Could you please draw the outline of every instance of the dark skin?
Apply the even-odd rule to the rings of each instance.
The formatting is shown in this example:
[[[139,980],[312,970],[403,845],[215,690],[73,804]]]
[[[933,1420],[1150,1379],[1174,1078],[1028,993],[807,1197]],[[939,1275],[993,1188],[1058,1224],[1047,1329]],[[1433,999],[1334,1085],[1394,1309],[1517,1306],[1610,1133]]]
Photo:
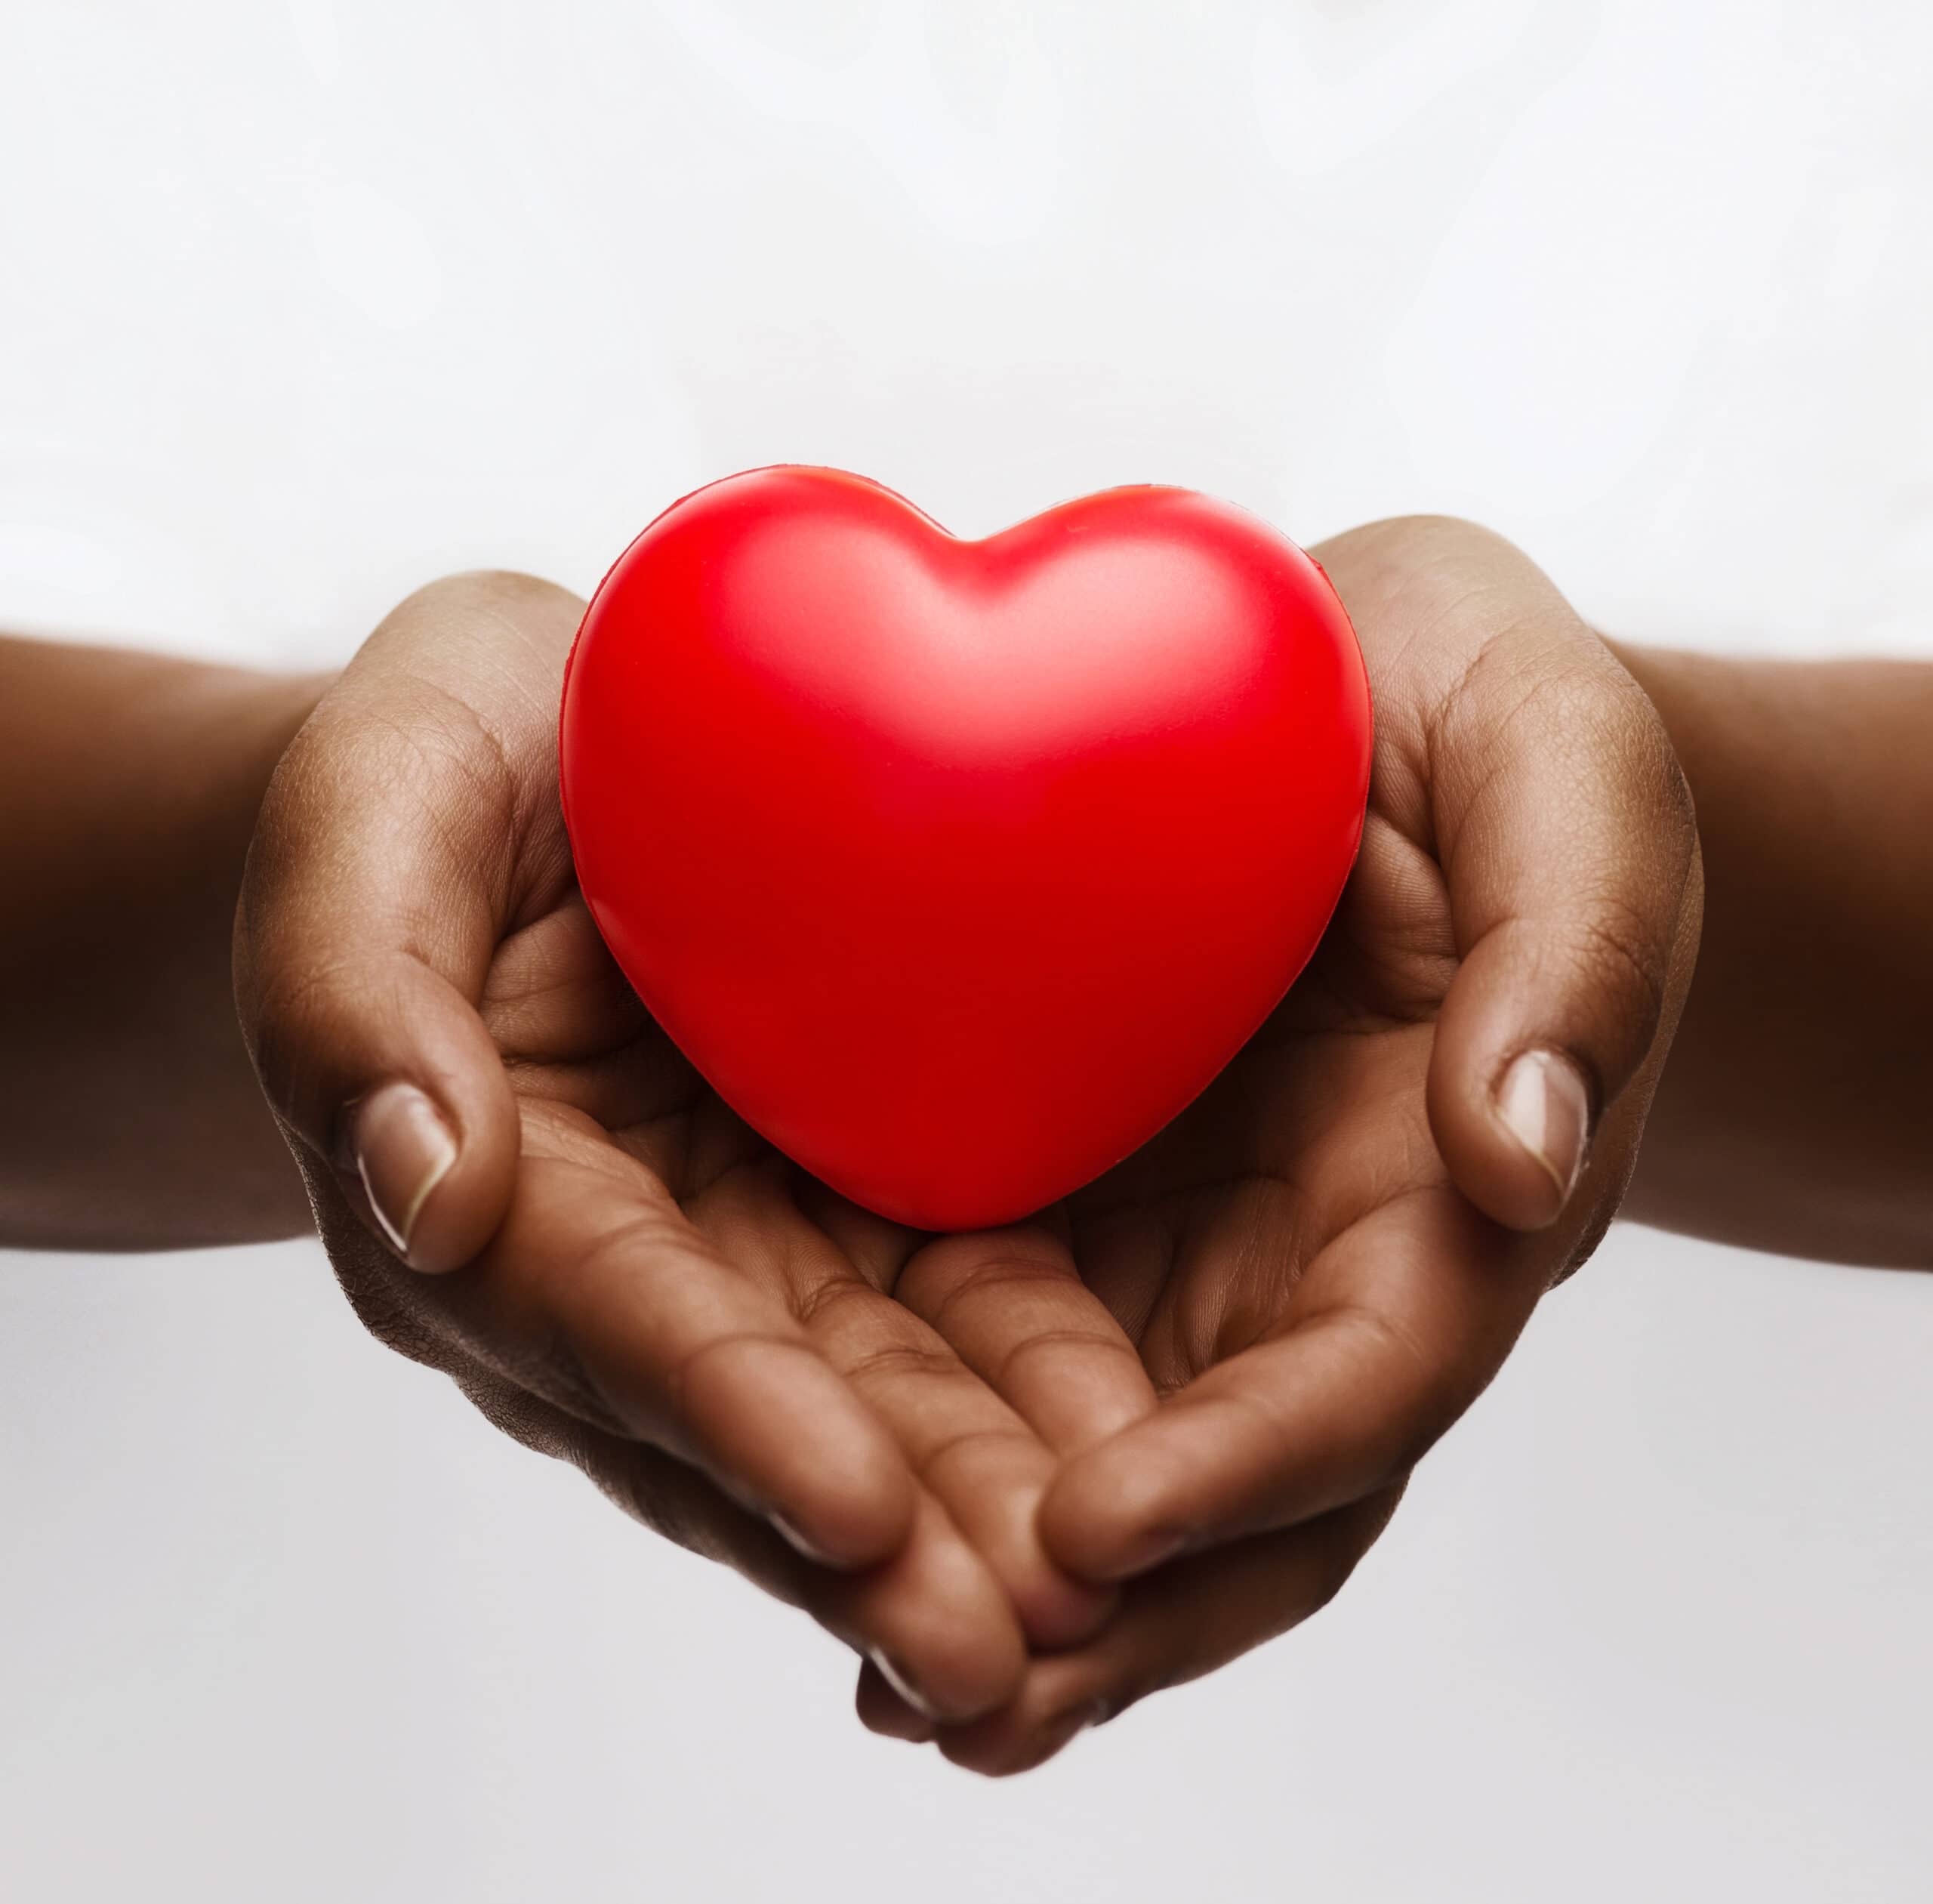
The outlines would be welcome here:
[[[261,811],[236,943],[244,1024],[347,1291],[378,1335],[455,1379],[509,1433],[582,1467],[629,1511],[800,1605],[867,1655],[859,1694],[866,1721],[988,1772],[1022,1769],[1146,1693],[1213,1668],[1320,1606],[1380,1532],[1416,1460],[1487,1383],[1543,1292],[1586,1257],[1618,1208],[1661,1070],[1672,1168],[1639,1174],[1640,1208],[1724,1233],[1727,1196],[1700,1187],[1748,1107],[1765,1140],[1741,1172],[1787,1171],[1778,1103],[1741,1104],[1722,1054],[1780,1034],[1754,1011],[1817,1011],[1814,992],[1770,996],[1724,969],[1692,989],[1685,1048],[1720,1054],[1664,1071],[1697,943],[1700,859],[1669,727],[1706,802],[1706,781],[1750,787],[1714,691],[1709,724],[1686,711],[1673,658],[1632,656],[1650,696],[1521,555],[1464,524],[1379,524],[1320,550],[1361,631],[1378,699],[1379,748],[1363,859],[1318,958],[1269,1026],[1204,1099],[1138,1156],[1037,1222],[983,1236],[931,1239],[880,1224],[800,1176],[717,1104],[646,1021],[597,943],[573,887],[553,800],[556,681],[579,603],[523,577],[464,577],[412,598],[375,637],[289,749]],[[1741,796],[1714,896],[1807,891],[1815,869],[1777,862],[1805,831],[1759,832]],[[1872,1166],[1848,1144],[1895,1237],[1928,1220],[1924,1116]],[[1810,969],[1841,993],[1873,969],[1851,932]],[[1904,748],[1889,806],[1933,810],[1927,770]],[[1933,1038],[1910,1013],[1886,1063],[1933,1063]],[[1715,944],[1752,946],[1757,923],[1732,917]],[[114,1157],[87,1153],[75,1177],[111,1182]],[[1827,844],[1857,868],[1857,814]],[[274,1214],[239,1216],[231,1234],[281,1233]]]
[[[1414,1461],[1491,1378],[1541,1292],[1590,1248],[1613,1211],[1691,965],[1699,886],[1689,804],[1651,703],[1534,568],[1481,531],[1425,523],[1363,531],[1321,551],[1361,625],[1382,732],[1363,864],[1309,980],[1210,1094],[1129,1165],[1035,1222],[988,1234],[930,1239],[868,1217],[788,1167],[703,1088],[648,1022],[597,940],[575,887],[555,796],[554,706],[578,601],[520,578],[469,577],[413,597],[377,634],[290,749],[264,809],[237,937],[242,1010],[270,1095],[295,1137],[339,1271],[378,1332],[456,1378],[513,1433],[577,1461],[636,1511],[800,1601],[872,1658],[860,1694],[868,1720],[992,1771],[1037,1761],[1080,1723],[1295,1624],[1335,1589],[1380,1529]],[[1528,1056],[1540,1156],[1504,1116],[1504,1082]],[[667,1511],[666,1455],[684,1464]]]
[[[1211,1669],[1318,1609],[1380,1532],[1417,1460],[1487,1385],[1543,1292],[1589,1255],[1614,1213],[1691,969],[1698,927],[1699,862],[1688,807],[1648,708],[1535,572],[1494,540],[1435,523],[1366,531],[1319,551],[1358,622],[1378,693],[1380,731],[1364,850],[1342,908],[1312,966],[1269,1024],[1205,1097],[1142,1153],[1070,1202],[1071,1267],[1090,1296],[1087,1325],[1139,1359],[1161,1403],[1110,1436],[1068,1434],[1039,1523],[1047,1553],[1081,1578],[1130,1582],[1122,1612],[1093,1642],[1034,1661],[1019,1694],[991,1719],[936,1734],[948,1755],[985,1771],[1022,1769],[1147,1693]],[[1601,1106],[1589,1164],[1555,1213],[1540,1224],[1535,1179],[1478,1182],[1517,1228],[1487,1216],[1457,1187],[1445,1154],[1500,1165],[1463,1088],[1494,1070],[1484,1052],[1529,1045],[1576,1054]],[[1051,1437],[1043,1410],[1064,1407],[1046,1350],[1034,1360],[1033,1406],[1002,1373],[1015,1332],[990,1303],[985,1319],[948,1328],[970,1362]],[[928,1730],[871,1674],[862,1674],[860,1710],[875,1728],[917,1738]],[[1513,723],[1552,740],[1588,736],[1592,751],[1556,775],[1515,746]],[[1520,884],[1499,847],[1508,841],[1543,874]]]
[[[1710,982],[1697,987],[1654,1112],[1651,1140],[1627,1208],[1639,1220],[1757,1249],[1882,1267],[1933,1267],[1933,667],[1910,662],[1740,662],[1665,651],[1619,650],[1659,707],[1697,794],[1710,889],[1703,962]]]
[[[0,1046],[6,1053],[8,1085],[0,1094],[0,1243],[26,1247],[152,1249],[296,1233],[307,1220],[300,1180],[260,1107],[260,1093],[235,1022],[228,952],[245,850],[271,772],[325,684],[116,650],[0,638]]]

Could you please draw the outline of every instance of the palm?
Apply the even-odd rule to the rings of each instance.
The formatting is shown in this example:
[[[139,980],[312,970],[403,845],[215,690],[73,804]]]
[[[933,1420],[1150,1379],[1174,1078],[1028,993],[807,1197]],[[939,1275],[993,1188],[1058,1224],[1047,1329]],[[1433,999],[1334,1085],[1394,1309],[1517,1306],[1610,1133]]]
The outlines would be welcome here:
[[[1358,869],[1317,956],[1284,1003],[1206,1094],[1134,1157],[1027,1226],[935,1239],[869,1215],[791,1165],[719,1100],[649,1018],[605,949],[563,862],[497,950],[481,1006],[516,1083],[526,1127],[516,1242],[535,1237],[561,1261],[595,1261],[615,1239],[650,1225],[658,1260],[703,1261],[776,1292],[825,1357],[883,1418],[948,1522],[987,1556],[1037,1648],[1067,1648],[1090,1638],[1108,1605],[1047,1561],[1034,1532],[1033,1513],[1059,1463],[1084,1453],[1243,1352],[1306,1332],[1343,1375],[1353,1364],[1332,1353],[1352,1332],[1386,1352],[1404,1296],[1389,1288],[1432,1268],[1479,1220],[1455,1194],[1429,1135],[1423,1100],[1434,1015],[1456,967],[1447,895],[1428,843],[1397,822],[1405,799],[1378,785]],[[1293,1506],[1293,1529],[1195,1565],[1204,1590],[1244,1565],[1327,1578],[1351,1563],[1380,1529],[1394,1495],[1383,1482],[1394,1449],[1372,1428]],[[1315,1382],[1307,1407],[1331,1439],[1352,1408]],[[1133,1609],[1189,1585],[1185,1563],[1134,1588]],[[1253,1621],[1219,1631],[1204,1665],[1260,1637]],[[1259,1615],[1268,1628],[1305,1610],[1295,1596]],[[1048,1659],[1049,1676],[1078,1670],[1078,1650]],[[862,1699],[877,1711],[892,1699],[871,1674]]]
[[[1324,1277],[1327,1246],[1389,1205],[1445,1183],[1424,1125],[1420,1097],[1441,918],[1402,915],[1415,869],[1379,820],[1344,906],[1309,973],[1214,1087],[1151,1144],[1088,1189],[1025,1227],[935,1239],[871,1216],[797,1171],[725,1106],[652,1022],[610,958],[567,877],[540,893],[494,958],[482,1006],[518,1089],[526,1129],[518,1222],[510,1241],[581,1262],[648,1223],[660,1258],[701,1258],[778,1293],[826,1358],[884,1418],[946,1518],[988,1557],[1037,1646],[1067,1646],[1092,1633],[1108,1604],[1045,1561],[1033,1531],[1032,1514],[1058,1463],[1098,1444],[1215,1364],[1327,1304],[1354,1301],[1346,1279]],[[563,1402],[596,1412],[595,1383]]]
[[[1086,1636],[1106,1611],[1107,1596],[1078,1585],[1046,1563],[1032,1533],[1031,1513],[1053,1470],[1053,1455],[1020,1416],[965,1366],[934,1328],[893,1295],[914,1257],[936,1254],[929,1239],[859,1208],[794,1167],[726,1107],[652,1020],[603,946],[574,883],[560,875],[496,952],[481,1011],[504,1055],[519,1099],[525,1131],[517,1209],[505,1247],[540,1247],[563,1264],[592,1261],[646,1225],[656,1261],[682,1273],[745,1279],[778,1298],[826,1361],[856,1388],[890,1430],[939,1512],[990,1561],[1035,1643],[1059,1645]],[[583,1391],[558,1399],[582,1412],[600,1412],[594,1376]]]
[[[1404,1412],[1365,1412],[1390,1398],[1389,1381],[1349,1393],[1359,1356],[1403,1358],[1412,1383],[1440,1376],[1404,1344],[1401,1322],[1415,1277],[1438,1273],[1481,1221],[1454,1193],[1429,1134],[1423,1099],[1435,1011],[1455,966],[1447,901],[1433,860],[1375,805],[1356,872],[1317,956],[1287,999],[1208,1091],[1154,1140],[1047,1217],[1028,1248],[1030,1280],[1059,1274],[1052,1323],[1014,1301],[1012,1233],[952,1239],[908,1258],[896,1286],[1065,1459],[1094,1449],[1135,1414],[1185,1392],[1198,1408],[1218,1369],[1270,1344],[1307,1345],[1304,1391],[1262,1424],[1272,1448],[1305,1433],[1312,1456],[1306,1493],[1282,1511],[1219,1531],[1253,1537],[1137,1578],[1114,1630],[1085,1649],[1041,1660],[1010,1709],[948,1740],[949,1750],[989,1770],[1034,1762],[1065,1736],[1056,1716],[1098,1686],[1108,1707],[1145,1690],[1120,1684],[1139,1624],[1195,1634],[1167,1676],[1204,1671],[1299,1619],[1330,1592],[1382,1529],[1415,1449],[1401,1446]],[[1108,1492],[1112,1522],[1127,1522],[1164,1479],[1153,1464],[1124,1469]],[[1231,1447],[1255,1442],[1255,1398],[1229,1390],[1225,1421],[1202,1413],[1204,1436]],[[1104,1577],[1141,1571],[1161,1557],[1115,1544],[1093,1569]],[[861,1706],[875,1724],[890,1724],[891,1699],[877,1681],[862,1677]]]
[[[1171,1391],[1300,1317],[1352,1303],[1361,1295],[1349,1273],[1324,1273],[1333,1244],[1412,1199],[1450,1193],[1447,1174],[1429,1137],[1423,1101],[1433,1015],[1454,965],[1447,908],[1432,863],[1382,815],[1372,813],[1363,856],[1336,917],[1309,968],[1269,1021],[1202,1097],[1151,1143],[1077,1197],[1071,1207],[1081,1277],[1130,1332],[1158,1389]]]
[[[1047,1508],[1052,1549],[1087,1578],[1133,1578],[1113,1630],[1085,1649],[1040,1661],[1007,1711],[948,1738],[948,1750],[984,1769],[1012,1769],[1049,1754],[1067,1736],[1062,1715],[1087,1702],[1105,1714],[1155,1686],[1210,1670],[1302,1619],[1328,1598],[1383,1529],[1415,1459],[1488,1380],[1546,1285],[1548,1251],[1484,1218],[1457,1191],[1432,1137],[1426,1097],[1437,1018],[1460,964],[1450,895],[1433,832],[1427,763],[1395,746],[1380,751],[1361,854],[1328,932],[1289,995],[1206,1092],[1145,1146],[1070,1199],[1056,1218],[1084,1308],[1022,1352],[1022,1322],[966,1315],[948,1295],[1007,1253],[1000,1238],[957,1239],[940,1291],[921,1291],[922,1258],[912,1258],[899,1285],[1064,1457],[1090,1453],[1080,1498],[1059,1489]],[[1136,1359],[1151,1398],[1185,1401],[1187,1429],[1159,1445],[1130,1435],[1105,1447],[1124,1387],[1093,1379],[1106,1346]],[[890,1700],[862,1674],[860,1705],[876,1724],[888,1721]],[[1142,1657],[1160,1657],[1159,1676],[1137,1684]]]
[[[447,1370],[511,1433],[580,1462],[627,1506],[807,1605],[837,1631],[910,1666],[936,1711],[992,1715],[947,1749],[991,1769],[1046,1756],[1082,1714],[1213,1666],[1320,1605],[1375,1535],[1411,1463],[1494,1370],[1551,1274],[1579,1259],[1614,1211],[1696,950],[1699,886],[1695,834],[1668,742],[1636,684],[1520,554],[1467,525],[1417,520],[1355,531],[1321,551],[1361,636],[1378,707],[1376,773],[1362,856],[1331,930],[1287,1001],[1202,1098],[1133,1158],[1031,1223],[971,1236],[927,1238],[871,1217],[803,1177],[729,1112],[654,1028],[600,944],[575,887],[557,801],[555,707],[581,602],[527,577],[461,576],[411,597],[383,625],[291,747],[264,805],[238,933],[238,985],[252,1051],[307,1172],[331,1253],[366,1320],[401,1350]],[[871,1668],[861,1698],[871,1723],[920,1734]],[[776,1538],[772,1523],[840,1565],[810,1567]],[[1503,1093],[1519,1076],[1543,1094],[1542,1110]],[[1119,1611],[1093,1585],[1128,1581]]]
[[[1052,1748],[1067,1698],[1099,1685],[1108,1704],[1133,1694],[1133,1649],[1157,1624],[1197,1638],[1160,1647],[1162,1682],[1209,1668],[1319,1605],[1376,1537],[1414,1460],[1493,1373],[1543,1288],[1550,1253],[1497,1227],[1457,1192],[1433,1135],[1427,1095],[1438,1017],[1459,967],[1430,736],[1485,650],[1444,640],[1432,602],[1387,579],[1377,539],[1329,552],[1347,591],[1369,603],[1372,673],[1403,681],[1407,705],[1387,695],[1362,853],[1331,929],[1290,997],[1205,1094],[1134,1157],[1026,1225],[935,1239],[876,1219],[807,1179],[731,1114],[653,1026],[602,946],[571,880],[560,825],[541,856],[551,876],[496,952],[482,1009],[514,1078],[526,1127],[517,1209],[498,1248],[529,1239],[571,1277],[647,1234],[655,1276],[749,1282],[775,1301],[886,1424],[923,1484],[927,1550],[964,1538],[990,1565],[1041,1658],[1009,1707],[982,1723],[991,1762]],[[861,1705],[889,1730],[909,1722],[871,1668]],[[1124,1609],[1101,1631],[1110,1601],[1080,1582],[1133,1578]],[[744,1383],[738,1412],[755,1419],[760,1392]],[[1410,667],[1407,650],[1428,635],[1427,666]]]

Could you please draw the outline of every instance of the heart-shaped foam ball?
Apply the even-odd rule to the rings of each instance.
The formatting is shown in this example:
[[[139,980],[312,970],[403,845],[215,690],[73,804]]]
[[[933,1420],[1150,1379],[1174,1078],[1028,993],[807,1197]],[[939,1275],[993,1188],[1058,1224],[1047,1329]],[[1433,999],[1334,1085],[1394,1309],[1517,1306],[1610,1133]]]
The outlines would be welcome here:
[[[957,539],[888,489],[839,471],[783,466],[736,475],[686,497],[631,543],[590,604],[567,672],[560,734],[563,804],[583,893],[609,949],[656,1020],[731,1107],[796,1162],[862,1205],[922,1228],[973,1227],[1016,1218],[1084,1184],[1151,1137],[1194,1098],[1265,1020],[1316,946],[1361,838],[1371,748],[1370,705],[1361,658],[1345,612],[1317,564],[1266,524],[1234,507],[1173,487],[1126,487],[1066,504],[982,541]]]

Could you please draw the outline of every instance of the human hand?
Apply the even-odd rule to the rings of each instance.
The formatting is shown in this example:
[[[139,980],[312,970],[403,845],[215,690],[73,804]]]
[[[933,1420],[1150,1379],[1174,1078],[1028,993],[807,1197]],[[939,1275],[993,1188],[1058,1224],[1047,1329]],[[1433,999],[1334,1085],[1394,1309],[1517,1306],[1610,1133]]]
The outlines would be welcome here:
[[[1369,665],[1378,729],[1367,822],[1358,863],[1318,954],[1269,1023],[1201,1099],[1143,1150],[1072,1199],[1059,1217],[1059,1335],[1022,1352],[1029,1317],[960,1294],[1000,1276],[1012,1239],[952,1239],[944,1279],[914,1259],[898,1289],[1066,1460],[1040,1512],[1047,1554],[1079,1578],[1129,1584],[1121,1612],[1094,1640],[1032,1661],[1017,1696],[973,1724],[935,1727],[862,1669],[859,1710],[876,1730],[938,1742],[950,1758],[988,1772],[1025,1769],[1145,1693],[1208,1671],[1318,1609],[1380,1534],[1414,1464],[1489,1382],[1543,1293],[1588,1257],[1615,1214],[1695,958],[1703,885],[1692,811],[1672,749],[1645,694],[1540,572],[1509,544],[1469,525],[1429,518],[1373,525],[1315,551],[1350,610]],[[1109,1435],[1077,1405],[1096,1365],[1132,1360],[1150,1384],[1130,1424]]]
[[[468,576],[437,585],[405,602],[366,643],[287,751],[264,801],[237,921],[236,990],[251,1053],[304,1173],[336,1271],[365,1322],[400,1352],[449,1373],[492,1421],[526,1444],[575,1462],[637,1517],[803,1606],[898,1678],[933,1714],[957,1720],[1000,1706],[1018,1689],[1025,1647],[1066,1645],[1092,1634],[1112,1606],[1113,1589],[1076,1583],[1046,1560],[1034,1526],[1056,1459],[1031,1428],[890,1291],[916,1253],[945,1267],[948,1249],[868,1214],[813,1183],[754,1136],[706,1088],[649,1019],[603,948],[576,889],[556,795],[556,712],[564,662],[583,605],[563,591],[519,576]]]

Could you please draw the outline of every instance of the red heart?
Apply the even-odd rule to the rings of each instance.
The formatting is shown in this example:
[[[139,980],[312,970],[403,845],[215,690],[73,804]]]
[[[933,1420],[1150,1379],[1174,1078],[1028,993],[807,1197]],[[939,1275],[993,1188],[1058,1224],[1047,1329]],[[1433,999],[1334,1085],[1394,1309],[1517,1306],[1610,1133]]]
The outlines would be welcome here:
[[[957,540],[889,490],[843,472],[782,466],[729,477],[679,501],[632,543],[603,582],[584,618],[566,677],[560,737],[563,804],[583,893],[612,952],[654,1016],[729,1104],[784,1152],[856,1202],[922,1228],[974,1227],[1016,1218],[1080,1186],[1152,1136],[1201,1091],[1260,1025],[1309,957],[1331,913],[1360,841],[1369,769],[1371,713],[1363,664],[1345,612],[1318,566],[1265,524],[1232,506],[1173,487],[1123,488],[1065,504],[984,541]]]

